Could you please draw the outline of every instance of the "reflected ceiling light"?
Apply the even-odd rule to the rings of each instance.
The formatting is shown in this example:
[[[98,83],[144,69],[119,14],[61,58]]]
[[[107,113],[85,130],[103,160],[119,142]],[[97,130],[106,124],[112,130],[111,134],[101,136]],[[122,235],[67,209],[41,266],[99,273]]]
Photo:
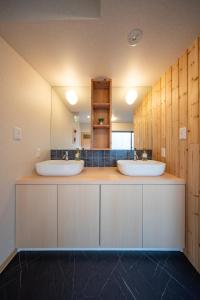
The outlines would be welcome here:
[[[65,94],[67,100],[71,105],[75,105],[77,103],[78,99],[78,98],[74,90],[68,90]]]
[[[126,99],[126,103],[129,105],[132,105],[135,101],[137,99],[138,95],[137,91],[133,89],[129,90],[125,98]]]
[[[88,115],[87,118],[90,119],[90,115]]]
[[[74,122],[77,123],[79,122],[79,115],[80,114],[76,113],[74,115]]]
[[[112,114],[111,121],[113,122],[117,120],[117,117],[113,115]]]

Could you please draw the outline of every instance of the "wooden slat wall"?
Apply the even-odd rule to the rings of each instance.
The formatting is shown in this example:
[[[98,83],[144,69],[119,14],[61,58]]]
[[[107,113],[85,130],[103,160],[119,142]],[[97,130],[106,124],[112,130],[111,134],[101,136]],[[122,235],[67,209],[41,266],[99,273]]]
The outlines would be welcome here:
[[[160,152],[162,148],[166,149],[166,74],[164,74],[161,78],[161,95],[160,93],[161,99],[161,147]],[[161,161],[165,162],[166,161],[165,157],[162,157],[161,155]]]
[[[170,67],[166,72],[166,77],[165,75],[166,81],[166,123],[165,127],[166,129],[165,133],[166,137],[166,168],[167,172],[172,173],[172,163],[171,159],[172,153],[172,68]]]
[[[161,81],[159,80],[153,88],[152,91],[152,138],[152,150],[153,156],[156,160],[160,160],[161,156],[160,152],[161,144],[161,99],[160,94],[161,96]]]
[[[171,148],[171,159],[170,157],[171,165],[171,171],[174,175],[179,176],[179,96],[178,92],[179,82],[179,75],[178,71],[179,67],[179,63],[177,61],[172,67],[172,134],[171,141],[172,139]]]
[[[199,182],[199,187],[198,196],[199,194],[198,203],[198,207],[199,205],[198,210],[198,244],[199,248],[198,255],[198,269],[200,273],[200,180]],[[199,74],[199,100],[198,98],[199,102],[199,119],[200,117],[200,37],[198,40],[199,55],[198,57],[199,71],[198,76]],[[199,120],[199,143],[200,141],[200,118]],[[200,157],[200,154],[199,155]]]
[[[200,111],[200,82],[199,78],[200,70],[200,39],[197,39],[189,49],[178,59],[176,63],[167,70],[160,79],[152,88],[152,97],[146,96],[135,112],[135,120],[134,124],[135,138],[137,141],[137,148],[152,148],[153,159],[158,160],[165,161],[167,166],[167,172],[186,179],[186,246],[185,253],[193,265],[200,271],[200,174],[200,123],[199,119]],[[187,127],[187,139],[179,139],[179,128]],[[165,148],[165,157],[161,157],[161,148]]]
[[[199,47],[197,39],[190,49],[188,49],[188,170],[187,201],[187,237],[188,235],[187,244],[187,254],[191,262],[196,266],[200,268],[199,253],[199,228],[198,228],[200,208],[199,205],[199,191],[200,187],[199,182],[199,172],[200,174],[199,165],[199,100]]]
[[[147,141],[147,149],[152,149],[152,90],[150,89],[147,94],[147,133],[146,131],[147,136],[145,137]]]
[[[187,59],[188,55],[187,50],[179,59],[179,127],[181,128],[186,127],[187,129],[188,111],[187,105],[188,99],[188,87],[187,78],[188,74],[187,69]],[[179,176],[183,178],[187,178],[187,143],[188,145],[187,139],[185,140],[179,140]]]

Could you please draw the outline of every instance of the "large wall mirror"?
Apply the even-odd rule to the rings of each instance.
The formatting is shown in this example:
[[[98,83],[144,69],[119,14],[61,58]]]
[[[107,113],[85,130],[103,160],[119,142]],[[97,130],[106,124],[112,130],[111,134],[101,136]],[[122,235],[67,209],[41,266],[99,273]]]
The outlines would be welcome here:
[[[52,102],[51,125],[51,149],[74,149],[78,148],[91,149],[91,86],[73,87],[68,86],[62,87],[56,86],[52,88]],[[112,87],[112,145],[111,149],[131,149],[134,145],[133,120],[135,108],[148,92],[149,87]],[[138,95],[133,105],[127,105],[126,98],[127,94],[134,89]]]

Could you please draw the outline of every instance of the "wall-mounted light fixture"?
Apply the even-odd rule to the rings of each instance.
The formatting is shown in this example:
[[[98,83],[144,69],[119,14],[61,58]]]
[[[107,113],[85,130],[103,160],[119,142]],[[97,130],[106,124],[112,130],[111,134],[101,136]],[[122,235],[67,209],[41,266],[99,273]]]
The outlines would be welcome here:
[[[130,89],[127,93],[126,97],[125,98],[126,102],[128,105],[132,105],[135,101],[137,99],[138,95],[137,91],[133,89]]]
[[[71,105],[75,105],[77,103],[78,99],[77,95],[74,90],[68,90],[65,94],[67,100]]]

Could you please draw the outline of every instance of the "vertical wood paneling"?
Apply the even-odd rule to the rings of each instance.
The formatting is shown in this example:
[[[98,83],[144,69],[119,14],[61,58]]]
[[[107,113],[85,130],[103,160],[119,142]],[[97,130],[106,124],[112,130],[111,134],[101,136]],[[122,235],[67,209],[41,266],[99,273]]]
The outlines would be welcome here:
[[[138,126],[138,132],[140,139],[139,137],[138,144],[138,148],[141,149],[142,149],[142,144],[143,140],[142,135],[142,108],[141,105],[138,109],[139,113]]]
[[[146,95],[142,103],[142,109],[141,113],[142,117],[142,125],[141,123],[142,129],[141,129],[142,131],[142,149],[145,149],[146,147],[146,107],[147,97]]]
[[[198,198],[198,270],[200,273],[200,196]],[[198,91],[199,99],[199,119],[200,117],[200,38],[198,38],[198,42],[199,54],[198,58],[199,70],[199,74],[198,72],[199,78],[199,93]],[[199,120],[199,144],[200,142],[200,118]],[[198,194],[200,195],[200,175],[199,178],[199,192]],[[199,170],[200,168],[200,152],[199,154]]]
[[[199,218],[199,166],[199,151],[199,144],[190,144],[188,147],[188,174],[187,197],[187,205],[186,203],[187,211],[187,222],[186,226],[187,246],[187,251],[188,257],[193,264],[200,267],[198,258],[199,252],[199,230],[198,226]]]
[[[148,96],[140,105],[136,112],[138,119],[141,119],[141,110],[144,111],[143,117],[143,121],[138,123],[144,127],[140,132],[137,130],[139,140],[146,145],[151,146],[153,154],[153,159],[165,161],[168,172],[186,179],[186,248],[185,253],[194,266],[200,271],[200,123],[199,119],[200,111],[200,82],[199,78],[200,72],[200,42],[198,38],[193,44],[178,60],[173,66],[169,68],[157,83],[152,88],[152,92],[151,105]],[[187,127],[187,139],[179,139],[179,128]],[[161,148],[166,148],[166,158],[161,157]],[[144,118],[148,118],[146,123]],[[147,138],[148,143],[144,142]],[[139,126],[135,123],[135,127]]]
[[[200,171],[199,168],[199,103],[199,50],[198,39],[192,46],[188,51],[188,158],[187,199],[187,228],[186,226],[187,234],[187,250],[188,256],[190,260],[195,266],[199,266],[199,224],[198,226],[199,218],[199,176]]]
[[[166,148],[166,78],[165,73],[161,78],[161,148]],[[161,161],[165,162],[166,160],[166,158],[161,156]],[[161,152],[161,149],[160,150]]]
[[[152,89],[152,158],[155,160],[157,160],[157,136],[156,119],[156,87],[155,85]]]
[[[147,94],[147,149],[152,149],[152,91],[150,88]]]
[[[161,159],[161,80],[159,80],[157,84],[156,102],[156,109],[157,131],[157,150],[156,148],[157,154],[157,158],[159,162]]]
[[[199,142],[199,100],[198,93],[199,93],[198,89],[199,85],[198,78],[198,70],[199,72],[198,65],[198,40],[196,40],[192,47],[188,50],[188,143],[191,144],[198,144]]]
[[[177,61],[172,67],[172,135],[171,140],[172,138],[171,149],[171,171],[174,175],[179,176],[179,100],[178,102],[179,93],[178,89],[179,83],[178,62]]]
[[[147,149],[148,143],[147,134],[147,130],[148,116],[147,112],[148,104],[148,95],[146,95],[144,103],[144,108],[143,106],[144,112],[143,111],[144,123],[144,138],[143,145],[144,149]]]
[[[171,173],[172,171],[172,164],[171,160],[172,150],[172,138],[171,140],[172,132],[172,71],[171,67],[167,70],[166,75],[166,168],[167,172]]]
[[[153,88],[152,91],[152,134],[153,138],[152,145],[152,151],[153,159],[158,160],[160,160],[161,156],[160,153],[161,135],[161,131],[160,112],[160,94],[161,86],[160,79]]]
[[[188,94],[187,73],[187,50],[179,59],[179,128],[187,128],[187,120],[188,116],[187,103]],[[183,140],[179,140],[179,161],[180,165],[179,166],[179,176],[183,178],[187,178],[187,138],[186,140],[182,139]]]

